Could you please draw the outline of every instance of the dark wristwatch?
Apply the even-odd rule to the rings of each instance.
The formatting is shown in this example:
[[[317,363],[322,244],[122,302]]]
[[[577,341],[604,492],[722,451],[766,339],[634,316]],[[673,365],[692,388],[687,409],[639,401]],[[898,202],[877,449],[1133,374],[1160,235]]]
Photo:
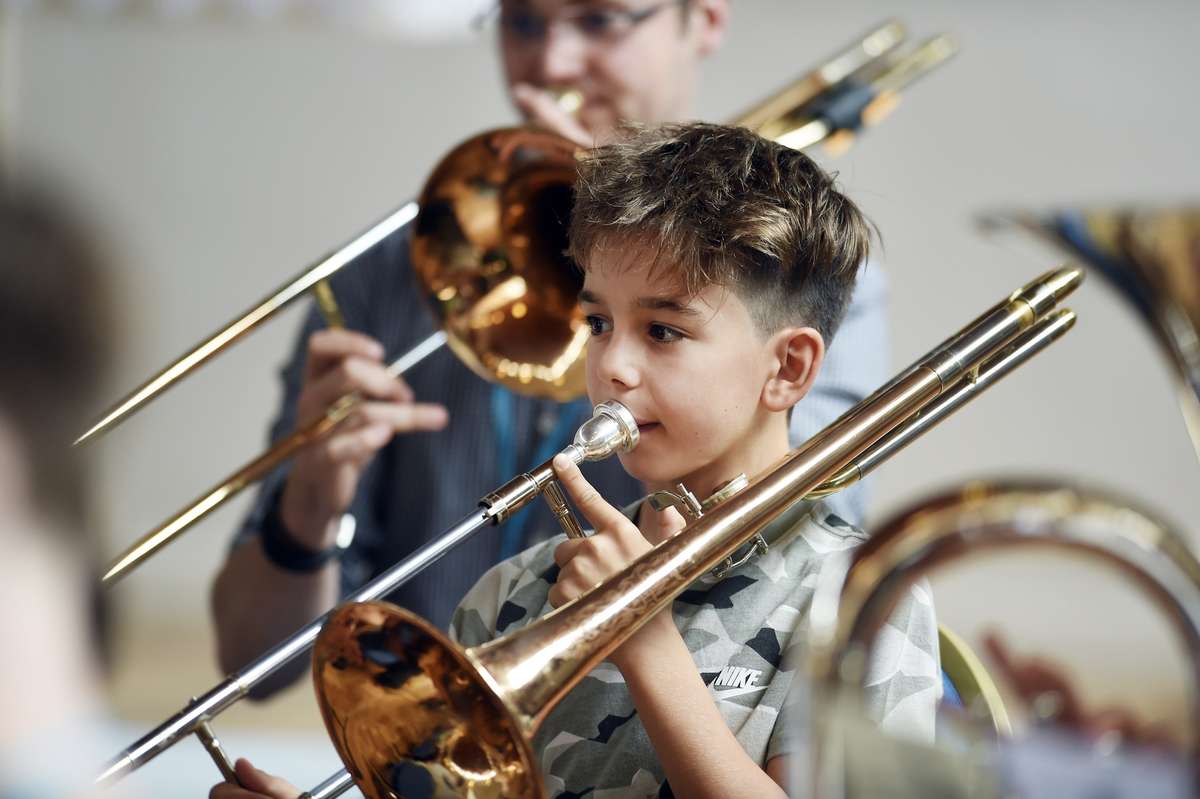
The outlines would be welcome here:
[[[298,543],[283,522],[280,511],[279,496],[270,505],[258,530],[262,548],[268,560],[281,569],[297,573],[312,573],[319,570],[332,560],[341,556],[353,540],[357,520],[350,514],[342,514],[335,545],[324,549],[315,551]]]

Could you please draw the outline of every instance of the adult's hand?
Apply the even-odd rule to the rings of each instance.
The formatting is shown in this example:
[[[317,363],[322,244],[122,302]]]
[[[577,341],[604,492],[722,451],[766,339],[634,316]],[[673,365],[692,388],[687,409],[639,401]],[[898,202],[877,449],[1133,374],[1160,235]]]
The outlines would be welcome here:
[[[384,346],[366,335],[342,329],[325,329],[310,336],[303,386],[298,399],[297,416],[300,425],[311,423],[340,398],[355,391],[366,400],[326,438],[304,449],[296,458],[283,492],[280,513],[285,526],[299,543],[316,552],[334,545],[338,522],[354,498],[360,476],[370,460],[397,433],[440,430],[448,423],[448,413],[442,405],[415,403],[413,392],[402,379],[390,376],[383,361]]]
[[[596,145],[596,136],[590,131],[574,116],[560,105],[550,92],[525,83],[516,83],[511,86],[511,98],[529,122],[566,138],[583,148],[590,148]]]

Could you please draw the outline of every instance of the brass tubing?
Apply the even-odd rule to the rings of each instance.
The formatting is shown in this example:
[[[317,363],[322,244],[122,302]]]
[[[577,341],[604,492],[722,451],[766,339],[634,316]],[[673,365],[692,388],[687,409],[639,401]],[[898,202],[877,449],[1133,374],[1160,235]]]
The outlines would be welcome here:
[[[297,632],[199,697],[193,698],[184,708],[127,748],[108,763],[96,781],[96,785],[108,785],[118,781],[185,737],[195,733],[210,720],[246,695],[257,685],[310,648],[329,615],[325,614]],[[347,601],[364,602],[386,596],[485,526],[494,525],[536,497],[536,490],[503,490],[503,501],[491,495],[480,500],[481,508],[469,514],[457,524],[353,593]],[[580,426],[572,443],[560,451],[576,463],[601,460],[636,447],[639,435],[636,420],[624,406],[610,400],[596,406],[591,417]],[[506,484],[527,483],[535,486],[546,482],[553,475],[550,459],[528,474]]]
[[[1061,309],[1042,319],[982,365],[974,375],[968,375],[910,419],[875,443],[835,476],[809,493],[806,498],[815,499],[835,493],[864,478],[890,457],[908,446],[922,435],[985,391],[1059,338],[1072,328],[1076,319],[1075,313],[1067,309]]]
[[[776,140],[797,126],[796,117],[802,109],[819,95],[895,49],[907,37],[903,24],[893,20],[886,22],[832,56],[821,66],[789,84],[757,105],[732,119],[729,124],[750,129],[765,138]]]
[[[331,276],[386,237],[413,219],[417,212],[416,204],[410,202],[393,212],[346,244],[282,285],[254,306],[178,358],[102,414],[74,443],[79,445],[113,428],[187,374],[244,336],[275,313],[287,306],[317,284]]]
[[[362,404],[362,397],[355,392],[343,396],[328,408],[326,413],[281,439],[260,455],[234,472],[204,494],[141,537],[110,563],[100,580],[106,586],[113,584],[172,541],[192,525],[288,460],[305,447],[328,436],[343,421]],[[397,378],[444,343],[445,335],[439,331],[389,366],[388,371]]]
[[[587,593],[512,634],[469,649],[460,649],[415,615],[380,602],[345,606],[333,615],[318,638],[313,660],[314,679],[326,726],[345,764],[368,798],[389,795],[392,774],[441,780],[445,795],[473,795],[486,789],[497,795],[545,796],[528,741],[549,711],[590,670],[704,572],[709,571],[787,509],[953,385],[1036,320],[1033,310],[1044,312],[1079,282],[1078,270],[1060,270],[1031,283],[1002,304],[1004,319],[987,314],[797,449],[748,486]],[[371,650],[383,653],[380,660],[363,650],[358,635],[371,634]],[[347,730],[378,730],[376,735],[347,737]],[[379,668],[387,668],[389,678],[381,682]]]
[[[683,533],[666,540],[603,584],[608,590],[594,590],[514,634],[467,651],[469,656],[487,678],[491,687],[532,730],[571,687],[652,616],[667,606],[681,589],[725,559],[793,503],[941,391],[941,381],[933,369],[918,369],[886,395],[846,416],[794,452],[762,478],[692,524]]]

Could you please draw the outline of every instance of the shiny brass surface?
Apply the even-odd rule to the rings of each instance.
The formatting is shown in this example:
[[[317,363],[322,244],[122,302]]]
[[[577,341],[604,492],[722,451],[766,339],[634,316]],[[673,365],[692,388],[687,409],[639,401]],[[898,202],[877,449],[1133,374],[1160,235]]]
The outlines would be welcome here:
[[[888,22],[851,44],[817,68],[787,86],[756,107],[736,118],[731,124],[749,128],[762,136],[794,149],[804,149],[825,141],[834,155],[843,152],[860,128],[878,124],[898,103],[901,90],[932,71],[957,53],[957,43],[947,35],[937,35],[911,51],[901,52],[900,48],[906,36],[903,26],[895,22]]]
[[[413,270],[454,352],[478,375],[521,392],[565,401],[583,394],[583,358],[589,333],[576,300],[583,276],[565,255],[577,148],[562,137],[521,127],[484,132],[458,146],[436,167],[420,196],[412,248]]]
[[[970,374],[929,404],[918,413],[875,443],[836,475],[809,493],[807,498],[816,499],[835,493],[863,479],[886,460],[910,444],[934,426],[964,406],[1071,329],[1076,319],[1075,313],[1067,309],[1059,309],[1043,317],[995,355],[989,358]]]
[[[412,220],[417,210],[413,203],[408,203],[390,214],[343,246],[294,277],[235,319],[182,355],[102,414],[74,443],[79,445],[113,428],[195,369],[234,343],[335,273],[390,234]]]
[[[1052,548],[1080,554],[1129,578],[1161,610],[1179,636],[1188,657],[1192,686],[1191,709],[1195,726],[1200,730],[1200,563],[1184,538],[1150,513],[1103,494],[1056,482],[970,482],[913,506],[876,529],[867,543],[852,554],[847,570],[831,569],[817,588],[810,611],[809,667],[813,683],[812,741],[817,748],[811,769],[820,795],[832,771],[836,773],[839,744],[827,735],[826,722],[861,691],[872,641],[910,585],[932,570],[983,550],[1029,547]],[[1200,738],[1192,741],[1191,762],[1200,766]]]
[[[327,280],[322,280],[315,285],[313,289],[314,297],[327,325],[332,328],[345,328],[345,320],[332,289]]]
[[[525,772],[518,781],[511,770],[530,768],[529,739],[555,704],[594,667],[698,577],[714,567],[790,507],[1008,343],[1042,314],[1079,281],[1079,270],[1062,270],[1045,275],[997,307],[1008,323],[989,312],[929,354],[741,490],[589,592],[514,633],[464,651],[431,631],[426,623],[399,608],[383,605],[349,606],[338,612],[339,625],[321,633],[314,649],[314,678],[326,725],[346,766],[368,798],[401,796],[397,782],[429,789],[424,796],[542,796],[544,789],[535,771]],[[379,642],[378,630],[388,629],[385,661],[402,663],[394,679],[379,676],[379,662],[352,672],[334,666]],[[344,730],[363,730],[360,743],[350,741]],[[366,634],[349,641],[347,633],[360,625]],[[407,641],[410,647],[403,656],[395,654]],[[470,737],[475,742],[458,753]]]
[[[448,225],[448,240],[425,246],[450,256],[450,268],[460,274],[444,281],[427,269],[423,284],[445,290],[452,305],[438,309],[443,318],[464,312],[457,289],[475,298],[488,298],[474,313],[461,318],[450,343],[477,373],[499,376],[505,383],[561,398],[572,396],[568,386],[573,379],[570,361],[551,358],[543,347],[527,341],[505,348],[480,354],[468,346],[471,341],[494,341],[496,328],[514,324],[525,332],[535,330],[538,321],[520,322],[520,297],[529,287],[516,282],[504,286],[504,274],[528,277],[529,257],[558,259],[552,246],[565,219],[553,195],[568,194],[574,173],[562,172],[565,185],[555,185],[554,169],[531,168],[497,139],[518,140],[537,151],[572,149],[566,141],[551,145],[552,135],[523,129],[486,132],[459,146],[443,164],[450,182],[442,188],[429,182],[422,194],[446,206],[435,212],[434,226]],[[813,117],[811,104],[855,80],[872,86],[875,95],[894,98],[899,90],[947,59],[957,49],[947,37],[939,36],[907,55],[888,59],[906,35],[902,25],[889,21],[831,57],[828,61],[730,122],[752,128],[764,136],[801,149],[841,132]],[[157,373],[101,415],[74,443],[81,444],[112,429],[171,386],[312,289],[328,322],[335,327],[345,324],[326,280],[418,214],[418,203],[408,203],[302,272]],[[583,96],[573,87],[552,87],[556,102],[569,113],[577,111]],[[494,167],[480,163],[470,151],[484,149],[508,162]],[[554,328],[552,337],[575,344],[573,322],[566,332]],[[471,251],[479,259],[475,278],[464,274]],[[499,191],[515,206],[501,210],[495,194]],[[545,243],[523,238],[530,233],[550,233]],[[466,182],[471,175],[480,178],[478,195]],[[871,125],[881,115],[864,113],[864,121]],[[548,323],[561,309],[555,309],[541,320]],[[570,282],[570,276],[554,275],[554,280]],[[534,192],[528,197],[520,192],[523,186]]]
[[[197,734],[227,777],[231,767],[207,723],[294,659],[309,651],[331,613],[318,618],[198,697],[193,697],[186,706],[109,761],[95,781],[99,787],[112,785],[186,737]],[[386,596],[484,527],[494,525],[536,498],[539,489],[554,485],[551,459],[506,486],[501,497],[481,500],[481,508],[468,513],[461,521],[352,593],[350,601],[367,602]],[[595,406],[592,416],[577,429],[574,441],[559,453],[576,463],[599,461],[635,447],[640,433],[632,413],[617,401],[607,401]],[[305,796],[329,799],[352,785],[342,773],[324,782]]]
[[[577,431],[572,443],[561,452],[576,463],[601,460],[632,449],[637,445],[640,435],[636,419],[621,403],[609,400],[594,406],[592,417],[583,423]],[[532,470],[516,477],[481,499],[480,505],[485,508],[485,515],[495,523],[501,523],[548,486],[554,484],[556,477],[550,458]]]
[[[476,374],[525,394],[566,401],[583,394],[583,362],[589,333],[575,299],[583,279],[564,254],[577,146],[554,134],[522,127],[487,131],[457,146],[435,168],[416,203],[410,203],[300,275],[161,372],[104,415],[76,444],[112,427],[311,288],[331,324],[341,324],[340,313],[325,280],[415,216],[412,250],[413,270],[453,352]],[[928,44],[909,54],[887,59],[904,38],[904,28],[889,21],[737,120],[789,146],[810,146],[839,131],[813,109],[836,92],[874,97],[895,92],[949,57],[954,48]],[[110,585],[194,524],[298,452],[336,429],[326,419],[347,416],[358,399],[346,396],[337,405],[351,404],[346,414],[334,406],[233,473],[133,543],[111,563],[102,580]],[[397,376],[418,359],[403,357],[392,366]],[[555,89],[561,104],[572,102],[570,89]],[[559,514],[566,530],[571,520]]]
[[[753,107],[735,117],[730,124],[751,129],[765,138],[776,140],[810,121],[811,117],[803,110],[822,93],[850,78],[861,70],[892,52],[903,42],[907,35],[904,25],[891,19],[877,27],[830,57],[822,64],[805,75],[793,81]]]
[[[378,602],[346,605],[336,611],[322,631],[312,660],[318,702],[337,751],[350,756],[343,762],[366,797],[426,797],[467,796],[489,799],[546,796],[525,724],[487,682],[474,679],[477,667],[471,658],[429,623],[393,605]]]
[[[1081,260],[1104,277],[1141,316],[1171,360],[1178,380],[1178,400],[1195,450],[1200,458],[1200,204],[1158,208],[1101,208],[1061,211],[1043,214],[1028,212],[986,214],[981,221],[989,228],[1016,226]]]
[[[327,410],[326,414],[301,427],[278,442],[262,454],[227,477],[200,497],[133,543],[110,563],[101,577],[102,584],[108,586],[121,579],[160,549],[173,541],[189,527],[285,462],[303,448],[327,435],[362,403],[362,397],[356,394],[347,395]]]

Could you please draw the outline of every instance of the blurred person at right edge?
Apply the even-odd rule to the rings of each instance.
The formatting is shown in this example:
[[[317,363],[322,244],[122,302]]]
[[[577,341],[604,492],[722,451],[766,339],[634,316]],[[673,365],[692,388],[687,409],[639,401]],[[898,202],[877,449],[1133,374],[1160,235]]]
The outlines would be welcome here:
[[[89,534],[88,483],[83,461],[69,443],[97,400],[97,389],[108,365],[111,319],[106,279],[94,241],[60,204],[0,180],[0,647],[0,798],[51,799],[88,796],[96,768],[110,753],[113,738],[100,683],[103,655],[100,601],[94,571],[94,540]]]
[[[444,347],[397,381],[386,373],[383,359],[403,353],[434,331],[434,323],[411,271],[408,226],[386,239],[331,280],[348,328],[329,331],[314,306],[284,374],[284,401],[271,433],[276,440],[322,412],[338,397],[355,389],[371,401],[327,439],[266,479],[211,590],[221,669],[233,672],[332,607],[346,595],[458,522],[486,493],[565,446],[590,410],[585,400],[567,404],[521,396],[482,381]],[[587,147],[611,141],[622,122],[652,124],[693,121],[703,61],[721,45],[731,12],[728,0],[504,0],[491,9],[507,94],[524,119]],[[849,311],[806,405],[791,418],[790,443],[797,446],[879,386],[888,375],[884,276],[877,263],[861,270]],[[455,604],[487,568],[558,530],[553,518],[540,501],[492,533],[474,536],[388,597],[445,630]],[[584,474],[605,498],[621,507],[641,496],[640,487],[613,460],[585,465]],[[855,524],[862,523],[864,496],[861,484],[825,500],[835,513]],[[265,696],[304,673],[302,659],[255,689]],[[744,105],[778,87],[784,75],[748,81]],[[574,116],[560,108],[552,96],[563,89],[579,91],[583,102]],[[338,545],[339,533],[350,527],[355,533],[349,546]],[[798,71],[812,58],[796,57]]]

